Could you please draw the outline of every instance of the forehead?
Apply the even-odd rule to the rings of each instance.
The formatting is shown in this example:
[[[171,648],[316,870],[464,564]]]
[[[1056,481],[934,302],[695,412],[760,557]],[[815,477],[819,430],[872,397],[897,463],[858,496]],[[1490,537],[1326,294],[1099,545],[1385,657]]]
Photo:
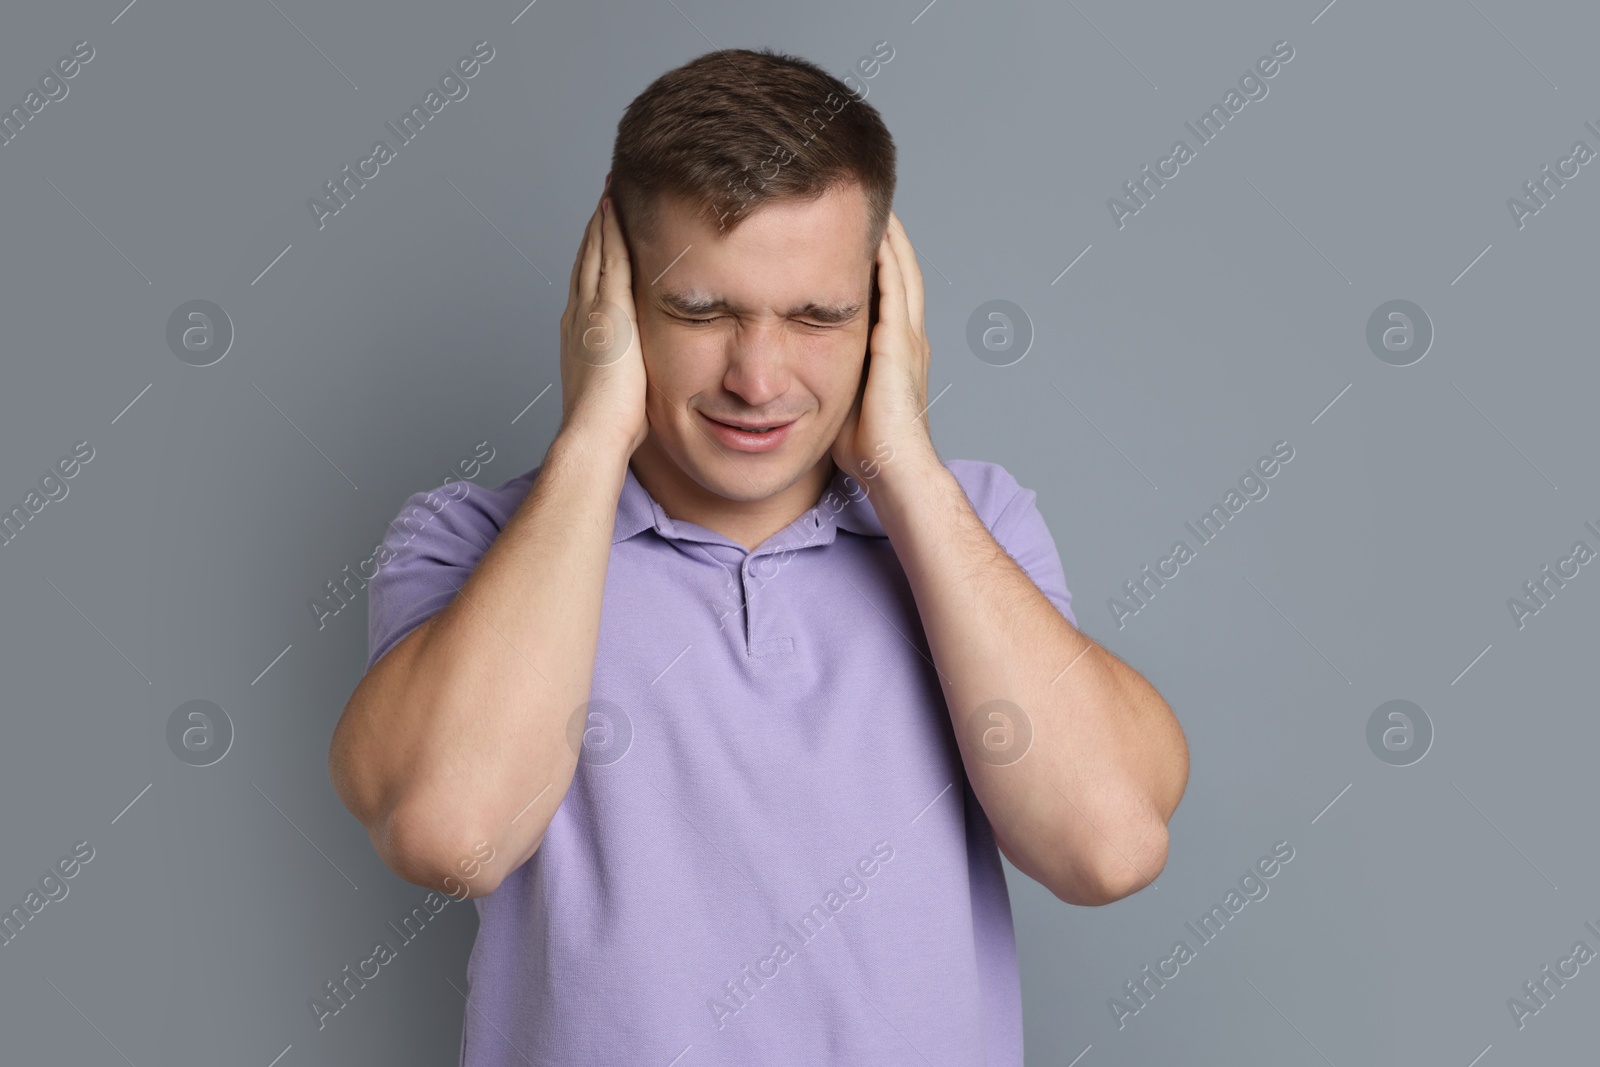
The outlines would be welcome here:
[[[853,291],[872,262],[867,250],[868,204],[860,185],[838,186],[815,198],[773,200],[745,210],[736,225],[720,225],[702,214],[703,205],[679,195],[662,196],[654,231],[640,249],[653,263],[656,274],[650,280],[688,296],[715,296],[704,290],[709,286],[720,288],[740,279],[784,277],[813,286],[825,276]]]

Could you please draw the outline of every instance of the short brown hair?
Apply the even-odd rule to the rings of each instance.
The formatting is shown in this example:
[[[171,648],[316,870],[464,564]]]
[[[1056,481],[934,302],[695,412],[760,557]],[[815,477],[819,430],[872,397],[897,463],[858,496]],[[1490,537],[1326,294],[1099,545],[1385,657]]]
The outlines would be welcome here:
[[[713,50],[661,75],[630,103],[618,125],[611,166],[611,192],[624,233],[653,234],[663,194],[683,196],[700,204],[699,215],[725,233],[743,221],[757,205],[779,199],[813,200],[840,186],[860,184],[868,203],[868,256],[872,256],[886,229],[896,181],[894,142],[878,111],[817,65],[802,58],[765,48]]]

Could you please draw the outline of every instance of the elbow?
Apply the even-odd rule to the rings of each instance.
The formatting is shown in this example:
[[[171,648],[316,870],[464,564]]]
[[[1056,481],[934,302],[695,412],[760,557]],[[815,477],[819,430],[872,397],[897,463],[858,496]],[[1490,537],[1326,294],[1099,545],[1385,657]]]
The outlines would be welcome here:
[[[1165,867],[1168,851],[1169,835],[1166,823],[1158,821],[1145,828],[1140,835],[1113,848],[1108,845],[1101,854],[1074,868],[1072,879],[1051,888],[1058,899],[1070,904],[1095,907],[1106,905],[1136,893],[1152,883]]]
[[[458,902],[483,896],[495,891],[508,869],[485,835],[463,830],[457,825],[438,816],[436,808],[400,802],[369,831],[381,859],[397,876],[410,883],[432,889]]]

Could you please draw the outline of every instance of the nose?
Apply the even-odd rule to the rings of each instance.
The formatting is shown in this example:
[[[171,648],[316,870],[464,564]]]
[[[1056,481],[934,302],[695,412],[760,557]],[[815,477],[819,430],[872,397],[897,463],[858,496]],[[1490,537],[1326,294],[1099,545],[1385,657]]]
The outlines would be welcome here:
[[[764,410],[772,400],[783,395],[790,388],[790,376],[787,366],[786,340],[782,323],[774,324],[741,324],[728,341],[727,364],[723,385],[728,391],[739,396],[752,408]]]

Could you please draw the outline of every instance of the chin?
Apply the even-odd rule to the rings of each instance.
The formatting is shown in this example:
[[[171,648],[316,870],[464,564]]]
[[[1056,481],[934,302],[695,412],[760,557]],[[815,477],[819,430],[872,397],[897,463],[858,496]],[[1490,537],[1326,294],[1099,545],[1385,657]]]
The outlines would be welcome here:
[[[768,499],[795,482],[806,468],[795,469],[792,463],[780,465],[767,463],[747,466],[741,475],[734,463],[713,459],[711,466],[696,473],[695,480],[708,490],[726,499],[749,503]]]
[[[691,465],[684,468],[691,478],[705,489],[726,499],[748,503],[767,499],[794,484],[814,466],[820,457],[791,448],[799,442],[789,441],[784,444],[784,456],[717,452],[710,442],[702,442],[693,449],[688,457]]]

